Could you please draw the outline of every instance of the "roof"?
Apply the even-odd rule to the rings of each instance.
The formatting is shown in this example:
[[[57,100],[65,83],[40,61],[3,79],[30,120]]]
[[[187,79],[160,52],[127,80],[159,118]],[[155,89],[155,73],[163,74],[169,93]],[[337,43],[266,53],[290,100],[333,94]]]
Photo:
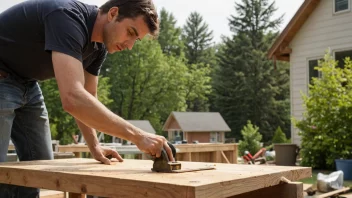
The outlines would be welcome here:
[[[181,130],[185,132],[222,132],[231,131],[231,130],[226,123],[220,114],[221,113],[215,112],[172,112],[169,116],[163,128],[164,132],[168,130],[169,126],[173,120],[177,122],[180,127]]]
[[[156,133],[154,129],[148,120],[127,120],[128,122],[137,127],[143,130],[143,131],[155,134]]]
[[[289,48],[289,44],[297,33],[308,18],[315,9],[320,2],[320,0],[305,0],[294,16],[273,44],[268,53],[269,60],[270,59],[286,61],[289,61],[290,57],[290,53],[293,51]]]

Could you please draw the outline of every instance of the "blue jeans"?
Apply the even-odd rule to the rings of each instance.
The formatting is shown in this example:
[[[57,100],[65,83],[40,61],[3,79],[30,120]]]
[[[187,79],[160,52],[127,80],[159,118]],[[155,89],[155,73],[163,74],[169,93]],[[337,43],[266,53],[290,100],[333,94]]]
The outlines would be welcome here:
[[[37,82],[33,81],[29,82],[20,82],[10,75],[6,77],[0,77],[0,162],[4,162],[6,161],[9,142],[10,138],[14,144],[20,161],[43,160],[53,159],[50,129],[48,115],[41,90]],[[17,186],[4,184],[0,184],[0,198],[34,198],[39,197],[39,189],[35,188]]]

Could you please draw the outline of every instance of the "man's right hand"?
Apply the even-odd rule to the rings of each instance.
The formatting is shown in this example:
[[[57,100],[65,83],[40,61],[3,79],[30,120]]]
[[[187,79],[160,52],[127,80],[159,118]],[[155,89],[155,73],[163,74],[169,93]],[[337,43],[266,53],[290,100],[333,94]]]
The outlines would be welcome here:
[[[174,159],[171,148],[169,146],[165,137],[157,135],[151,134],[152,133],[141,132],[141,134],[135,143],[138,148],[143,152],[151,155],[154,157],[160,157],[162,149],[163,147],[167,153],[170,160],[170,161],[174,161]]]

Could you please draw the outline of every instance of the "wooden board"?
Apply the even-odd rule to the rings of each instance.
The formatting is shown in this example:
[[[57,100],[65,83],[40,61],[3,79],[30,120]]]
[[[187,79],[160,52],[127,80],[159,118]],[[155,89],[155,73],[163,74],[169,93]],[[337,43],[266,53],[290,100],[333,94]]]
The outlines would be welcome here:
[[[15,150],[15,146],[13,144],[9,144],[8,149],[8,151],[12,151]]]
[[[206,143],[203,143],[199,144],[178,144],[173,146],[178,149],[177,153],[181,153],[198,152],[204,152],[223,151],[233,151],[233,150],[237,151],[237,145],[239,144],[224,144]]]
[[[48,190],[41,190],[40,193],[40,198],[65,198],[65,192],[58,191]]]
[[[200,144],[176,144],[174,145],[177,150],[176,158],[181,161],[207,162],[222,163],[237,163],[237,150],[238,144],[230,144],[208,143],[202,143]],[[73,152],[76,157],[81,157],[80,152],[89,152],[88,146],[83,144],[73,144],[71,145],[58,145],[57,148],[59,152]],[[135,146],[111,146],[113,145],[108,146],[104,146],[109,148],[117,150],[121,154],[129,154],[127,153],[141,154],[140,159],[146,159],[144,154]]]
[[[349,187],[344,187],[340,189],[331,191],[326,193],[317,191],[317,187],[316,184],[312,185],[313,184],[303,184],[303,188],[305,192],[304,195],[305,198],[322,198],[333,197],[339,195],[342,197],[348,198],[352,198],[352,193],[350,194],[351,193],[346,194],[347,192],[351,190],[351,188]],[[315,194],[311,196],[308,195],[306,191],[310,188],[312,188],[315,190]]]
[[[46,161],[16,162],[0,164],[0,183],[4,183],[78,193],[94,195],[106,197],[132,197],[136,198],[143,197],[150,197],[157,198],[161,197],[194,198],[221,198],[228,197],[280,184],[280,178],[284,177],[292,181],[296,181],[304,178],[311,177],[311,168],[297,167],[269,166],[222,164],[191,162],[181,162],[183,168],[197,168],[211,166],[215,165],[216,169],[207,171],[189,172],[175,174],[171,173],[156,173],[151,171],[153,161],[149,160],[126,160],[122,163],[117,162],[112,165],[104,165],[92,159],[79,159],[65,159]]]
[[[237,164],[237,148],[238,144],[221,144],[205,143],[200,144],[176,144],[174,145],[177,150],[176,158],[181,161],[207,162],[222,163],[230,163]],[[89,152],[88,146],[83,144],[74,145],[58,145],[57,148],[59,152],[73,152],[76,157],[81,157],[80,152]],[[147,159],[146,155],[141,153],[136,146],[111,146],[110,144],[110,148],[117,150],[121,154],[126,154],[131,153],[143,155],[136,157],[142,159]]]

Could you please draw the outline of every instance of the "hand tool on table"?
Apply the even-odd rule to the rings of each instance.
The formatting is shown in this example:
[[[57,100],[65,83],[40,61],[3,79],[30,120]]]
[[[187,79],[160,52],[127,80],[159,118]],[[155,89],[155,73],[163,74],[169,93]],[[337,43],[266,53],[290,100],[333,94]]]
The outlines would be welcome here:
[[[189,168],[185,169],[181,169],[181,163],[176,161],[176,150],[174,146],[170,143],[168,141],[168,144],[172,151],[172,154],[175,159],[175,161],[170,161],[170,160],[167,153],[165,149],[163,148],[161,152],[161,156],[158,158],[154,158],[153,161],[154,161],[152,171],[156,172],[171,173],[177,173],[188,172],[206,170],[211,170],[216,168],[213,166],[209,166],[197,168],[192,168],[194,169]]]

